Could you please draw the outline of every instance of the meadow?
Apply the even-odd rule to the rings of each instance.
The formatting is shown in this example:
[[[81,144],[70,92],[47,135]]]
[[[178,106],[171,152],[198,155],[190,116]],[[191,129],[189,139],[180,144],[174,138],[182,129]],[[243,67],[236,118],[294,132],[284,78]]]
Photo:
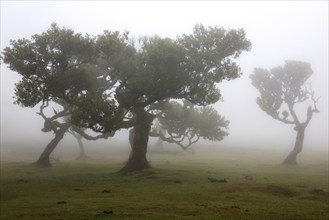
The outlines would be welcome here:
[[[0,219],[6,220],[17,219],[21,220],[36,219],[69,220],[106,219],[235,219],[271,219],[275,220],[290,219],[302,220],[310,219],[329,220],[328,163],[328,158],[322,154],[301,158],[303,162],[297,167],[287,167],[280,164],[283,155],[266,154],[254,151],[236,152],[224,151],[219,153],[203,152],[199,153],[168,154],[150,153],[148,157],[153,167],[152,169],[125,175],[116,173],[122,166],[126,156],[115,155],[104,158],[93,158],[85,161],[65,160],[54,162],[52,168],[36,168],[29,161],[1,160],[1,210]]]

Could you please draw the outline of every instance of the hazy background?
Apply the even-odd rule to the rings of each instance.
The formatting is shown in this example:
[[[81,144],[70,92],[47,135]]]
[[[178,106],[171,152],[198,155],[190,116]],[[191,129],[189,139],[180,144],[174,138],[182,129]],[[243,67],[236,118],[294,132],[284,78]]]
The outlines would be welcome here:
[[[277,149],[287,153],[292,149],[296,134],[292,126],[284,124],[271,118],[257,106],[255,101],[258,94],[257,90],[251,86],[249,77],[255,67],[270,68],[284,64],[285,60],[298,60],[310,63],[314,72],[310,80],[317,96],[322,96],[317,106],[321,112],[313,117],[306,131],[304,150],[305,154],[313,149],[322,150],[327,154],[328,150],[328,1],[208,1],[158,1],[154,2],[148,1],[71,1],[34,1],[5,1],[1,0],[1,52],[9,43],[10,39],[29,38],[34,34],[43,32],[49,28],[51,23],[55,22],[60,26],[71,28],[78,32],[94,35],[100,34],[106,29],[110,30],[129,31],[131,37],[156,34],[160,36],[173,38],[184,33],[191,33],[196,23],[201,23],[207,26],[217,25],[226,28],[244,28],[248,38],[253,44],[251,52],[244,52],[238,61],[244,74],[241,78],[228,82],[224,82],[219,85],[224,98],[224,102],[218,102],[215,106],[219,113],[231,121],[229,130],[230,135],[221,142],[211,143],[213,149],[224,147],[254,149]],[[44,121],[35,113],[38,109],[23,108],[13,104],[14,84],[20,80],[19,75],[9,70],[6,65],[1,64],[1,153],[11,152],[14,147],[20,149],[37,149],[36,156],[40,153],[54,135],[40,132]],[[106,141],[85,142],[87,153],[94,149],[107,150],[124,145],[128,150],[127,142],[124,137],[120,135]],[[59,145],[57,151],[70,148],[77,152],[77,146],[71,136],[67,135]],[[96,145],[109,147],[106,149],[101,149]],[[195,146],[201,152],[201,147]]]

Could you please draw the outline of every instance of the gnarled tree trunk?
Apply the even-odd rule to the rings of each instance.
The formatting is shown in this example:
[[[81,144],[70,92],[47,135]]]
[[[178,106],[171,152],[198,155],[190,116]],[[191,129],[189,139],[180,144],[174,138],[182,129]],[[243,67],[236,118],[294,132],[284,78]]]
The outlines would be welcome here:
[[[42,153],[39,158],[35,163],[38,167],[49,167],[51,166],[50,161],[49,159],[50,155],[56,147],[61,140],[63,139],[64,135],[70,126],[71,125],[66,124],[64,125],[62,125],[55,133],[55,138],[50,142]]]
[[[305,129],[306,127],[302,125],[296,127],[297,134],[295,144],[293,151],[291,151],[287,157],[283,162],[284,165],[297,165],[297,160],[296,162],[297,155],[301,152],[303,147],[304,135]]]
[[[132,140],[132,149],[128,160],[126,164],[119,172],[125,173],[135,171],[140,171],[151,167],[149,163],[146,158],[148,140],[149,138],[149,133],[151,128],[151,124],[154,118],[152,115],[147,112],[142,108],[138,108],[133,111],[135,115],[134,134]]]

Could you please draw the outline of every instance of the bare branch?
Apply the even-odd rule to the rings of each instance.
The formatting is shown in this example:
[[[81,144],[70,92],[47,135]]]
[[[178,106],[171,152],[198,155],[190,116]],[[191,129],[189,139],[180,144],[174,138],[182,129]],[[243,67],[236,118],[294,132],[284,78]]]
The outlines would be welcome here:
[[[305,122],[303,123],[306,127],[308,125],[313,115],[313,113],[318,113],[320,112],[317,107],[316,105],[317,101],[321,98],[319,96],[316,100],[314,97],[314,92],[311,93],[311,98],[313,102],[314,108],[313,108],[310,106],[308,107],[307,112],[307,118]]]
[[[48,118],[52,121],[57,119],[61,117],[68,116],[71,114],[71,109],[69,105],[63,104],[62,107],[63,105],[63,110],[59,112],[50,118]]]
[[[312,92],[310,93],[311,97],[311,100],[312,98],[314,109],[313,107],[312,112],[317,113],[319,113],[320,112],[317,107],[317,105],[316,105],[318,101],[321,97],[315,98],[314,96],[314,92]]]
[[[171,133],[167,132],[168,133],[170,137],[165,137],[165,135],[161,133],[155,132],[151,132],[148,134],[152,137],[158,137],[165,141],[169,143],[177,144],[181,148],[184,150],[185,150],[195,143],[200,139],[200,135],[191,134],[192,130],[191,128],[184,133],[184,135],[179,135],[175,136]],[[183,141],[187,139],[188,143],[184,145],[183,142]],[[190,134],[192,135],[189,135]],[[196,139],[193,139],[194,138]]]
[[[295,124],[295,122],[290,120],[287,120],[287,116],[285,116],[282,118],[280,118],[279,114],[275,115],[272,115],[273,118],[287,124]]]
[[[55,115],[59,113],[53,108],[52,108]]]
[[[294,124],[300,124],[300,123],[296,114],[293,108],[293,105],[295,105],[291,103],[287,103],[289,110],[289,111],[292,116],[294,120]]]
[[[49,102],[47,101],[43,101],[40,107],[40,111],[36,113],[39,114],[44,120],[48,120],[48,119],[45,115],[43,111],[43,110],[49,106]]]
[[[80,135],[87,140],[96,140],[101,138],[106,139],[109,137],[113,137],[115,133],[115,131],[110,132],[102,134],[95,136],[88,135],[87,133],[78,127],[72,124],[71,126],[72,130]]]
[[[67,126],[67,122],[63,123],[59,123],[59,122],[55,120],[58,119],[58,118],[70,115],[70,110],[68,106],[69,105],[63,105],[62,103],[63,109],[63,110],[59,112],[57,112],[53,107],[53,110],[55,114],[51,117],[47,117],[44,112],[44,111],[49,105],[49,101],[47,100],[45,101],[43,101],[40,107],[40,111],[36,113],[39,115],[44,119],[44,126],[42,129],[42,131],[47,132],[51,131],[51,130],[56,133],[58,130]]]

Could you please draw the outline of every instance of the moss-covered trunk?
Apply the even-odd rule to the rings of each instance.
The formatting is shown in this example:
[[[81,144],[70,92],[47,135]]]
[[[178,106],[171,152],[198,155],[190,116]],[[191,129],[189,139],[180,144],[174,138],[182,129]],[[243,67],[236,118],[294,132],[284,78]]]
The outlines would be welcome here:
[[[121,170],[122,173],[125,173],[134,171],[138,171],[150,168],[150,165],[146,157],[149,134],[152,122],[154,117],[142,108],[138,108],[133,111],[135,117],[134,134],[132,140],[132,147],[130,155],[128,160],[125,166]]]
[[[285,160],[283,162],[284,165],[297,165],[297,163],[296,158],[297,160],[297,155],[302,151],[303,145],[304,140],[305,126],[299,126],[296,128],[297,134],[295,143],[294,148],[289,154]]]

